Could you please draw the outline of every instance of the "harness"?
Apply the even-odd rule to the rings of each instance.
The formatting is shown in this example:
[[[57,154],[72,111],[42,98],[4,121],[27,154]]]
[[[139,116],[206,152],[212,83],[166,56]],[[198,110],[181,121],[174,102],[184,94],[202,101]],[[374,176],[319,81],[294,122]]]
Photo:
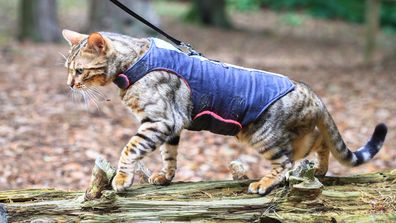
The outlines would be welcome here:
[[[253,122],[274,102],[294,89],[294,83],[283,75],[254,69],[250,69],[224,63],[213,61],[198,55],[188,55],[167,42],[154,38],[150,38],[151,43],[147,52],[123,74],[119,74],[113,82],[121,89],[127,89],[147,74],[153,71],[165,70],[176,75],[184,81],[190,89],[193,106],[192,115],[192,122],[188,129],[195,131],[207,130],[217,134],[230,135],[235,135],[244,127]]]

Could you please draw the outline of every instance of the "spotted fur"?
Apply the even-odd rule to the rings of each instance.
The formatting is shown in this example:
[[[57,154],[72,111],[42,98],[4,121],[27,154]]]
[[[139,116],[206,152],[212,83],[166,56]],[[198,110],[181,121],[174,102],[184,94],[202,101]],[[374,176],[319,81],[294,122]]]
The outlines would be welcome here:
[[[260,181],[250,184],[248,192],[266,194],[283,181],[286,173],[293,165],[295,161],[303,158],[313,151],[317,153],[319,162],[316,173],[320,175],[325,175],[328,168],[328,160],[330,152],[343,164],[351,166],[357,166],[371,159],[380,149],[385,139],[387,129],[384,124],[377,125],[371,139],[361,148],[354,152],[348,149],[339,132],[331,116],[320,98],[305,84],[295,82],[295,89],[274,103],[254,122],[243,128],[236,136],[240,141],[246,142],[259,152],[263,157],[271,162],[273,168],[270,174],[266,175]],[[154,184],[163,185],[169,184],[175,175],[177,164],[177,148],[179,143],[181,131],[191,125],[191,117],[192,105],[190,91],[184,82],[177,76],[166,71],[152,71],[125,90],[120,90],[120,96],[124,104],[131,110],[141,123],[136,133],[130,140],[123,149],[119,160],[117,173],[112,183],[113,188],[117,191],[123,191],[131,186],[136,162],[160,147],[163,163],[163,169],[158,174],[153,174],[149,181]],[[69,77],[68,84],[75,89],[98,85],[109,85],[118,73],[122,73],[141,57],[148,50],[150,42],[146,39],[137,39],[115,33],[94,33],[88,36],[66,30],[62,33],[72,46],[66,65],[69,71]]]

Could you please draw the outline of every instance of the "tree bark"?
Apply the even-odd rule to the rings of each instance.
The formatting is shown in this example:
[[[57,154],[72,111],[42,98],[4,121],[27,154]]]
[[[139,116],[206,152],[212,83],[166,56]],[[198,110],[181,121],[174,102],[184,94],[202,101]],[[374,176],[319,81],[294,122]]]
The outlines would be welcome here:
[[[109,1],[97,0],[91,0],[89,6],[89,23],[87,28],[87,32],[104,31],[108,31],[122,33],[132,35],[139,37],[143,36],[147,34],[154,34],[152,30],[148,27],[141,23],[137,20],[126,13]],[[156,13],[150,0],[136,0],[132,1],[128,0],[121,0],[120,2],[127,6],[146,19],[155,25],[159,26],[160,24],[159,18]]]
[[[365,47],[364,58],[366,63],[369,63],[373,61],[373,57],[375,52],[376,44],[376,39],[380,24],[380,16],[381,4],[381,0],[366,0],[366,28],[365,43]]]
[[[57,4],[56,0],[20,0],[19,24],[20,23],[18,36],[19,40],[31,40],[39,42],[56,42],[60,40],[60,29],[57,16]]]
[[[386,172],[366,174],[347,177],[324,177],[319,179],[324,185],[320,194],[314,197],[293,192],[284,187],[278,188],[266,196],[247,194],[247,187],[252,180],[199,182],[174,182],[170,186],[136,185],[124,193],[117,194],[109,190],[104,190],[100,199],[83,202],[85,193],[76,191],[64,191],[52,189],[34,189],[7,191],[0,192],[0,219],[2,207],[6,210],[6,214],[9,222],[102,222],[183,221],[234,222],[376,222],[395,222],[396,218],[396,170]]]
[[[187,19],[193,21],[197,21],[205,25],[216,26],[216,27],[227,28],[231,27],[231,22],[230,22],[226,12],[226,4],[225,0],[192,0],[192,7],[187,15]]]

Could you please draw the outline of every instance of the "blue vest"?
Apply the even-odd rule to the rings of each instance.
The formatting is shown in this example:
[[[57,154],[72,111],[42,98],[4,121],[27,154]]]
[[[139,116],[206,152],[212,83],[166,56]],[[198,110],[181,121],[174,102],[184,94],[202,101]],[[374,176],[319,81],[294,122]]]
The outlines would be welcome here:
[[[140,79],[145,75],[150,72],[158,70],[164,70],[172,73],[183,79],[188,86],[191,92],[193,106],[192,115],[192,122],[188,129],[197,131],[206,130],[216,133],[226,135],[235,135],[244,127],[253,122],[274,102],[295,88],[293,82],[286,77],[282,75],[259,70],[245,68],[209,60],[200,56],[190,56],[179,50],[169,43],[159,39],[154,38],[150,38],[151,44],[147,52],[123,74],[118,75],[113,82],[121,88],[125,89]]]

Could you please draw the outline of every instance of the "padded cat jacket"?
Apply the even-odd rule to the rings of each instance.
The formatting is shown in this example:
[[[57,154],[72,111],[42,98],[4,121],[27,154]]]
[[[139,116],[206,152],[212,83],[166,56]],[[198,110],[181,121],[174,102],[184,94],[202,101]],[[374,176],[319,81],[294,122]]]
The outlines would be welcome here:
[[[193,104],[192,117],[192,125],[187,129],[196,131],[207,130],[218,134],[229,135],[235,135],[244,127],[253,122],[274,102],[295,88],[293,82],[286,77],[282,75],[259,70],[245,68],[209,60],[200,56],[190,56],[179,50],[169,43],[159,39],[154,38],[150,38],[151,44],[147,52],[123,74],[118,75],[113,82],[118,86],[124,90],[150,72],[158,70],[166,70],[182,78],[188,86],[190,90]]]

